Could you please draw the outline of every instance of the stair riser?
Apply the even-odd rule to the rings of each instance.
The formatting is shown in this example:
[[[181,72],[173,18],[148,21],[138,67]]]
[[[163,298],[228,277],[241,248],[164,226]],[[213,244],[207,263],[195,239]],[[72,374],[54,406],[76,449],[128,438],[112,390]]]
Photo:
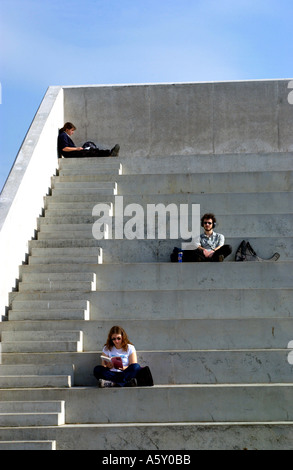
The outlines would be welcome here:
[[[155,384],[167,384],[171,385],[178,384],[238,384],[245,383],[249,384],[286,383],[292,383],[292,368],[288,362],[289,350],[249,350],[241,351],[179,351],[175,352],[165,351],[138,351],[138,362],[143,366],[148,365],[151,369]],[[97,387],[97,381],[93,375],[94,367],[100,364],[100,352],[96,352],[70,353],[59,354],[55,353],[36,353],[32,354],[28,353],[21,356],[11,353],[2,355],[5,362],[47,362],[51,361],[57,365],[71,360],[75,365],[74,378],[70,384],[83,387],[90,386]],[[22,370],[26,373],[25,363]],[[28,385],[32,388],[32,379]],[[56,381],[52,380],[53,386]],[[42,383],[40,379],[38,384]]]
[[[44,311],[9,311],[8,318],[11,321],[34,321],[36,320],[45,321],[49,319],[59,321],[65,320],[80,321],[89,321],[89,312],[74,311],[70,311],[70,310],[66,312],[57,310],[58,311],[54,311],[46,310]]]
[[[292,450],[293,426],[289,424],[279,423],[253,424],[229,423],[225,424],[213,423],[209,421],[208,423],[200,423],[160,424],[140,425],[136,424],[124,426],[116,426],[110,425],[104,426],[96,425],[52,428],[48,427],[17,429],[0,428],[0,440],[9,439],[14,441],[25,438],[34,440],[45,439],[56,439],[57,450],[102,450],[112,452],[123,447],[123,451],[136,451],[141,451],[142,447],[146,451],[152,451],[151,457],[155,463],[153,454],[158,455],[159,450],[173,449],[171,459],[175,457],[173,452],[177,450],[180,459],[182,451],[186,451],[186,462],[190,462],[188,451],[203,450]],[[123,444],[121,440],[121,432],[123,436]]]
[[[67,352],[82,351],[82,345],[78,343],[74,342],[63,342],[57,341],[48,343],[35,341],[18,341],[14,342],[8,342],[2,344],[2,353],[16,352],[20,353],[25,352]]]
[[[293,340],[292,327],[293,318],[283,319],[270,318],[258,319],[197,319],[191,320],[187,319],[175,320],[124,320],[119,318],[109,320],[79,322],[75,325],[71,323],[67,328],[75,327],[83,330],[83,345],[84,351],[94,351],[101,350],[106,340],[108,332],[113,325],[120,324],[127,332],[130,339],[135,342],[136,348],[141,351],[154,350],[181,350],[248,349],[286,349],[289,342]],[[40,348],[40,351],[54,352],[54,348],[62,348],[61,351],[76,344],[80,347],[81,342],[58,341],[58,335],[56,341],[50,340],[37,341],[30,341],[31,347]],[[12,346],[7,341],[11,338],[28,338],[33,339],[28,332],[11,333],[7,330],[7,336],[4,337],[2,352],[10,352],[10,348],[17,346],[17,339]],[[52,329],[66,329],[66,320],[59,325],[60,322],[44,321],[42,325],[38,324],[37,328],[43,327],[44,337],[47,331],[49,336]],[[26,340],[21,347],[26,347]],[[22,328],[21,323],[18,328]],[[31,328],[35,327],[31,324]]]
[[[0,414],[0,427],[8,427],[13,426],[11,427],[32,426],[56,426],[64,424],[64,418],[54,414],[46,414],[21,414],[8,416],[4,416]]]
[[[167,208],[167,204],[174,203],[177,205],[184,204],[200,204],[202,214],[210,211],[211,206],[221,222],[223,216],[230,217],[234,215],[247,215],[282,214],[291,213],[292,199],[292,192],[287,191],[283,192],[275,191],[277,192],[251,193],[243,193],[239,192],[233,193],[233,197],[228,193],[224,193],[210,194],[205,192],[201,194],[185,194],[167,195],[161,194],[151,195],[123,195],[123,201],[124,207],[132,203],[136,203],[143,207],[145,212],[148,204],[164,204]],[[98,203],[115,204],[116,196],[106,196],[102,200],[90,197],[80,202],[70,200],[63,202],[59,199],[49,196],[45,198],[46,208],[45,214],[49,216],[59,216],[77,215],[84,212],[86,216],[92,216],[93,207]]]
[[[54,440],[48,441],[50,440],[42,441],[33,440],[31,441],[18,441],[12,440],[14,441],[0,441],[0,450],[15,451],[13,450],[22,451],[26,450],[31,451],[45,451],[56,450],[56,441]]]
[[[23,388],[28,389],[54,387],[58,388],[63,387],[67,388],[72,386],[74,383],[70,376],[60,376],[56,375],[40,376],[22,376],[18,375],[16,376],[12,376],[0,377],[0,389],[19,389]],[[2,390],[1,393],[2,396]]]
[[[66,415],[65,420],[67,424],[88,423],[96,424],[121,423],[135,423],[157,422],[159,415],[161,423],[169,423],[214,422],[241,422],[280,421],[289,422],[293,420],[293,414],[292,385],[206,385],[195,386],[159,387],[104,389],[93,387],[88,388],[52,389],[43,390],[35,389],[30,391],[30,399],[35,400],[45,399],[46,400],[66,400]],[[16,400],[23,396],[27,392],[20,390],[3,390],[3,399]],[[122,408],[118,415],[116,408],[117,401],[128,400],[128,407]],[[136,406],[139,399],[140,407]],[[177,403],[181,403],[180,408]]]

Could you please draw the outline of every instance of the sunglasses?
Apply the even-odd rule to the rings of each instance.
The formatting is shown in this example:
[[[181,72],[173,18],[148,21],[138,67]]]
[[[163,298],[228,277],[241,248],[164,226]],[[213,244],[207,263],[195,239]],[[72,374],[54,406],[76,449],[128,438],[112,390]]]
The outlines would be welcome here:
[[[110,339],[113,341],[119,341],[123,338],[120,336],[113,338]]]
[[[204,221],[204,225],[212,225],[213,223],[214,222],[210,222]]]

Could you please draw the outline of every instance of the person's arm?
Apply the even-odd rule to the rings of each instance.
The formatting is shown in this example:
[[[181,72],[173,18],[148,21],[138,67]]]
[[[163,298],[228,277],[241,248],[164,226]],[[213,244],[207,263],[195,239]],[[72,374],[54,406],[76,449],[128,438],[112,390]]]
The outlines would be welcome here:
[[[214,252],[218,250],[220,248],[221,248],[222,245],[218,245],[217,247],[213,249]]]
[[[195,240],[195,249],[199,249],[203,251],[204,249],[201,244],[201,237],[200,235],[196,237]]]
[[[216,251],[224,245],[225,241],[224,235],[220,234],[219,235],[219,243],[215,249],[212,251]]]
[[[62,152],[66,152],[77,151],[83,150],[83,148],[81,147],[66,147],[62,149]]]
[[[132,364],[137,363],[137,354],[135,350],[129,357],[129,365]]]
[[[58,138],[58,145],[60,149],[61,147],[61,152],[67,152],[83,150],[83,148],[81,147],[76,147],[74,143],[70,137],[64,132],[60,134]]]

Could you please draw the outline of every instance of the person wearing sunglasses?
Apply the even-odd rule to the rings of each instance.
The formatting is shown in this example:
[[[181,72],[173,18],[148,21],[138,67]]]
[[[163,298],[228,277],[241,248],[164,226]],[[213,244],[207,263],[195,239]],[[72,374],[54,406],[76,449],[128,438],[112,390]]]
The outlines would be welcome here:
[[[222,262],[227,256],[231,254],[233,248],[229,245],[225,244],[225,240],[224,235],[215,232],[214,228],[216,225],[216,218],[214,214],[210,213],[205,213],[201,219],[201,225],[204,229],[204,233],[200,235],[197,247],[193,253],[193,261],[203,261]]]
[[[130,342],[124,329],[119,326],[113,326],[109,331],[107,340],[103,348],[102,365],[95,366],[93,374],[98,381],[98,385],[100,388],[111,387],[132,387],[137,385],[136,376],[141,368],[137,361],[137,354],[134,345]],[[117,358],[123,361],[121,365],[117,364]]]

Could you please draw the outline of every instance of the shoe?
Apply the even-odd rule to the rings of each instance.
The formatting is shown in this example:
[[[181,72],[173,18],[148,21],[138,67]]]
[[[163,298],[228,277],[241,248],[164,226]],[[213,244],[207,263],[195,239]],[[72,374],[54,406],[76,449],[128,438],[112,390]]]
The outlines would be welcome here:
[[[116,157],[114,156],[118,156],[120,148],[120,146],[121,145],[117,144],[111,149],[110,156]]]
[[[113,382],[102,379],[99,379],[98,387],[101,388],[105,388],[114,387],[115,384]]]
[[[137,385],[137,380],[136,378],[132,378],[129,382],[126,383],[125,387],[136,387]]]
[[[219,262],[223,262],[224,260],[224,255],[220,255],[219,258]]]

